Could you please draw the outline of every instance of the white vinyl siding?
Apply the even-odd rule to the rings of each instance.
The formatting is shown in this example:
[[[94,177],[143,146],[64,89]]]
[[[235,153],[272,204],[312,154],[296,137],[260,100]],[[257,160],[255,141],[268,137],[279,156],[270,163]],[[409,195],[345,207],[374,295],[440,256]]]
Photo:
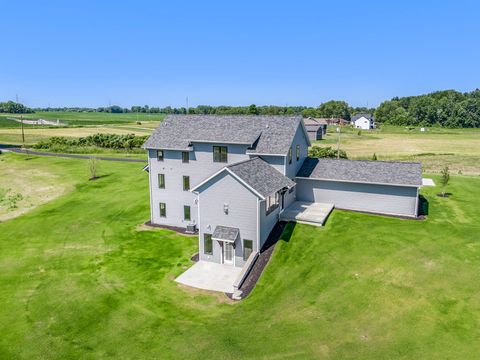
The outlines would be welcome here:
[[[297,200],[300,201],[329,203],[334,204],[336,208],[369,212],[408,216],[416,216],[417,194],[417,188],[413,187],[407,187],[383,185],[315,180],[312,179],[297,179]]]

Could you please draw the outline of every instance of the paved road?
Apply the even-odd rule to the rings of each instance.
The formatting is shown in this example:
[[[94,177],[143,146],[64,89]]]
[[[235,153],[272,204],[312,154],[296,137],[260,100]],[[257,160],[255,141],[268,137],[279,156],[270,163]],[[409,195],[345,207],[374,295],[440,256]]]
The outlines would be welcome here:
[[[86,159],[90,159],[91,155],[67,154],[63,153],[51,153],[28,150],[28,154],[33,155],[43,156],[58,157],[71,158]],[[108,157],[96,156],[97,160],[112,161],[122,162],[143,163],[143,164],[147,163],[147,160],[124,158]],[[6,151],[18,153],[27,153],[27,151],[18,147],[7,145],[0,144],[0,149]]]

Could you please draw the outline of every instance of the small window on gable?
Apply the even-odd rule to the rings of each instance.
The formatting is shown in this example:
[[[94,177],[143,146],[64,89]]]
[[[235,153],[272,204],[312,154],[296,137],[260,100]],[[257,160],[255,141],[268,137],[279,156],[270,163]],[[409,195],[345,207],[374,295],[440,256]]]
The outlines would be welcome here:
[[[166,217],[166,204],[164,203],[160,203],[159,206],[160,213],[160,217]]]
[[[296,160],[299,161],[300,157],[300,145],[296,145]]]
[[[190,221],[191,219],[191,210],[190,206],[185,205],[184,208],[184,220],[186,221]]]
[[[184,163],[188,163],[189,161],[189,153],[188,151],[184,151],[183,153],[182,151],[182,162]]]
[[[163,174],[158,174],[158,186],[160,189],[164,189],[165,187],[165,175]]]
[[[164,151],[162,150],[157,150],[157,160],[160,161],[164,161]]]
[[[190,189],[190,177],[188,176],[183,176],[183,190],[185,191],[189,191]]]
[[[288,163],[291,164],[292,162],[292,149],[290,146],[288,153]]]

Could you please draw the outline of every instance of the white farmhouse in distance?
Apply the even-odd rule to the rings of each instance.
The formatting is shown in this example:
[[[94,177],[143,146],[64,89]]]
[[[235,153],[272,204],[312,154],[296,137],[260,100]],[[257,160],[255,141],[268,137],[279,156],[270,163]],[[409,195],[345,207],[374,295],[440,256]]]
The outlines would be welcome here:
[[[374,117],[371,114],[361,113],[353,116],[351,120],[351,124],[356,128],[365,130],[374,129],[375,127]]]

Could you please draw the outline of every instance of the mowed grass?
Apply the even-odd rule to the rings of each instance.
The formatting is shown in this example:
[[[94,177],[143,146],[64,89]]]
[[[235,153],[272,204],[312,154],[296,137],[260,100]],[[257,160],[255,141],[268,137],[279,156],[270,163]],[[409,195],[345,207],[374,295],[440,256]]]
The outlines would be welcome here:
[[[421,132],[419,128],[409,130],[403,127],[386,126],[375,130],[363,130],[343,128],[340,137],[340,148],[346,151],[350,159],[372,159],[374,152],[379,160],[392,160],[419,161],[423,163],[424,170],[428,172],[438,172],[447,164],[454,173],[460,173],[474,175],[480,174],[480,129],[452,129],[430,128],[425,132]],[[338,135],[332,126],[324,140],[315,143],[315,145],[337,147]]]
[[[234,304],[221,295],[180,287],[172,280],[192,264],[189,257],[197,250],[197,239],[164,230],[146,231],[138,226],[149,217],[147,176],[136,164],[101,162],[100,180],[87,181],[86,161],[38,157],[27,161],[31,168],[48,168],[51,173],[61,175],[62,185],[73,188],[71,192],[22,216],[0,224],[0,358],[88,359],[109,358],[156,358],[243,359],[247,358],[404,359],[477,359],[480,351],[480,294],[477,289],[480,270],[480,205],[480,179],[455,175],[448,190],[452,195],[446,199],[437,197],[438,187],[421,190],[429,201],[429,215],[426,221],[402,220],[335,210],[323,228],[292,224],[288,226],[256,288],[246,300]],[[23,166],[24,156],[9,154],[10,167]]]
[[[6,156],[0,156],[0,222],[20,215],[32,209],[57,197],[70,190],[70,185],[62,181],[62,174],[50,172],[50,167],[48,163],[38,163],[33,167],[31,167],[29,161],[18,161],[16,157]],[[15,194],[20,196],[14,201],[8,199],[15,198]]]

